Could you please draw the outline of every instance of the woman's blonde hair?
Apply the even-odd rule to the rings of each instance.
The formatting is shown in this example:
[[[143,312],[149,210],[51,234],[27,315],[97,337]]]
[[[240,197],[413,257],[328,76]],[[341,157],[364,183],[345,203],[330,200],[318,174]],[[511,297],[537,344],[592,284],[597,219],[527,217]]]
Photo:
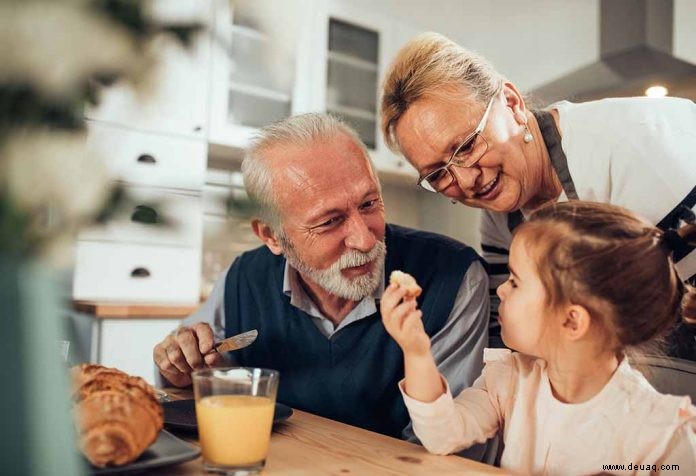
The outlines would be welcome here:
[[[397,123],[410,106],[421,98],[446,95],[450,86],[461,86],[475,95],[480,102],[485,103],[496,93],[505,78],[499,73],[484,59],[440,34],[430,32],[419,35],[407,43],[399,52],[390,67],[385,78],[381,103],[381,129],[388,147],[394,151],[399,151],[399,145],[394,132]]]

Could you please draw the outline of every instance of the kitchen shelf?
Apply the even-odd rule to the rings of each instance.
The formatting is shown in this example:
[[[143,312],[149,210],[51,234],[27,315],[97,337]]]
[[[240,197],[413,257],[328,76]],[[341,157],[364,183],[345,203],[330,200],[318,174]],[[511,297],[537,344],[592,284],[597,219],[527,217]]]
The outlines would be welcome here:
[[[233,34],[237,34],[246,38],[258,41],[265,42],[269,41],[269,36],[253,28],[244,25],[232,24],[231,26]]]
[[[237,82],[230,82],[229,87],[230,90],[245,94],[279,102],[291,102],[291,94],[270,89]]]
[[[328,51],[328,60],[348,66],[372,72],[377,73],[378,69],[378,65],[369,61],[357,58],[348,54],[338,52],[334,51]]]
[[[337,104],[327,103],[327,111],[334,112],[339,114],[370,121],[376,122],[377,118],[376,112],[358,108],[356,108]]]

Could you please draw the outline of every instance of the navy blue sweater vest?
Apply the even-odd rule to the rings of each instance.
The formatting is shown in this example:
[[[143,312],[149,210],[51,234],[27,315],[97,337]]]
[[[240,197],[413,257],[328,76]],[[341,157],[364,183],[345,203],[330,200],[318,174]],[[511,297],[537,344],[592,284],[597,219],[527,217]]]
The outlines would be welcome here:
[[[289,297],[282,293],[285,259],[272,254],[265,246],[240,255],[230,269],[226,278],[225,296],[226,336],[258,328],[259,336],[251,346],[234,353],[235,360],[241,365],[280,370],[279,401],[292,407],[398,438],[410,420],[397,386],[404,373],[402,351],[384,329],[379,312],[350,324],[329,339],[319,332],[309,315],[291,305]],[[435,234],[417,231],[393,225],[387,225],[386,234],[387,255],[385,276],[398,269],[413,275],[424,290],[419,299],[426,331],[432,337],[446,323],[462,280],[469,266],[478,256],[473,250],[460,243]]]

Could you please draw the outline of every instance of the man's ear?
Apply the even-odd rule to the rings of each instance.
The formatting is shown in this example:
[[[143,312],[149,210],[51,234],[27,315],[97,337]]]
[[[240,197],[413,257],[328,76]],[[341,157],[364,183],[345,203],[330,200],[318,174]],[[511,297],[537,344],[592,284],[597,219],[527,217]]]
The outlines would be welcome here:
[[[562,334],[568,339],[574,341],[578,340],[587,335],[589,331],[592,319],[590,314],[584,306],[572,304],[567,306],[564,311],[563,322],[561,328]]]
[[[251,226],[253,231],[256,235],[269,249],[274,255],[282,255],[282,248],[270,226],[261,220],[254,218],[251,222]]]

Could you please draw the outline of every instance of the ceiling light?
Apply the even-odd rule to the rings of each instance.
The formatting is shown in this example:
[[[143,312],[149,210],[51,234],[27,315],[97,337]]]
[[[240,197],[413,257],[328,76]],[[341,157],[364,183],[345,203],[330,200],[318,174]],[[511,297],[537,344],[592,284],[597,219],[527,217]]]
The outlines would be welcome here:
[[[660,85],[657,85],[649,87],[645,90],[645,95],[649,97],[663,97],[667,95],[668,91],[666,87]]]

